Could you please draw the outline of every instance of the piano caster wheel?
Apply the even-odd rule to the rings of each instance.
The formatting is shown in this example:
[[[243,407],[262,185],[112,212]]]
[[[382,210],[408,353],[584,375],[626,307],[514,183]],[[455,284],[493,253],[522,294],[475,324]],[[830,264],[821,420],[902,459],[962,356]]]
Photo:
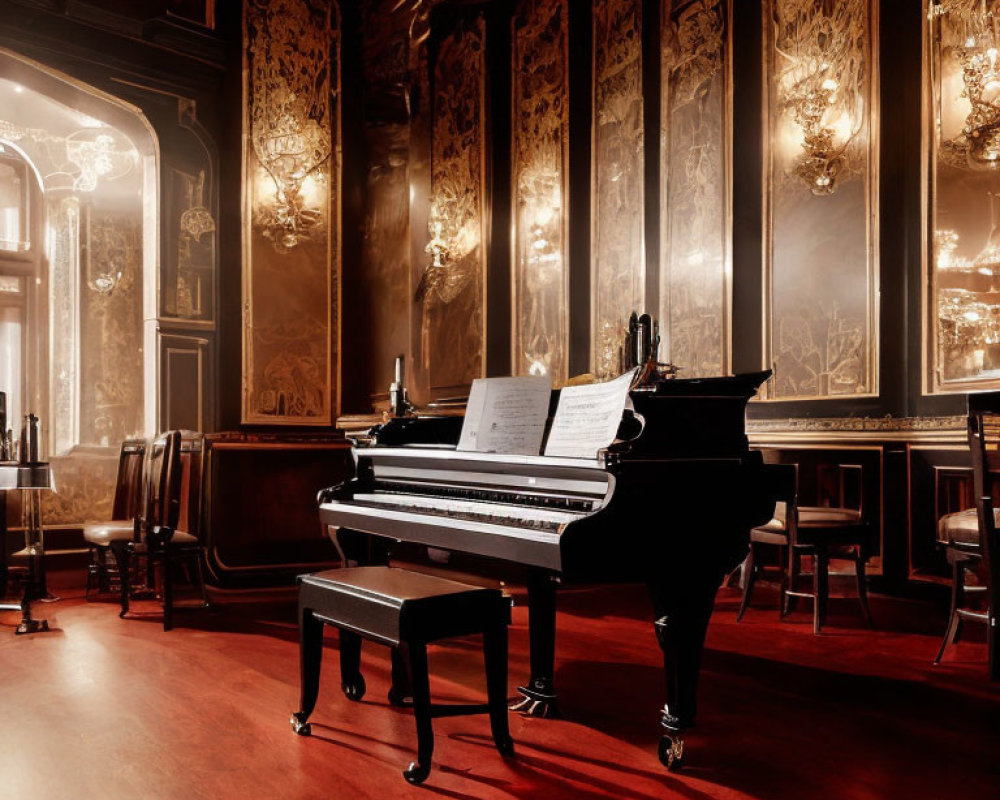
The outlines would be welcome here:
[[[359,674],[354,681],[346,681],[342,682],[341,687],[343,692],[348,699],[356,702],[361,700],[364,696],[366,692],[366,684],[363,676]]]
[[[388,702],[394,707],[413,707],[412,697],[399,690],[395,687],[391,687],[387,695]]]
[[[560,717],[555,694],[544,690],[537,690],[526,687],[518,687],[518,691],[524,696],[520,700],[515,701],[509,706],[509,710],[519,712],[527,716],[552,719]]]
[[[406,770],[403,771],[403,775],[407,782],[416,785],[421,784],[428,776],[430,772],[430,765],[421,765],[416,762],[411,762]]]
[[[661,738],[658,748],[658,754],[660,762],[670,771],[678,771],[683,765],[683,759],[684,743],[682,739],[678,737],[665,736]]]
[[[290,722],[293,730],[297,735],[304,736],[309,736],[311,733],[311,725],[300,718],[300,712],[292,713]]]

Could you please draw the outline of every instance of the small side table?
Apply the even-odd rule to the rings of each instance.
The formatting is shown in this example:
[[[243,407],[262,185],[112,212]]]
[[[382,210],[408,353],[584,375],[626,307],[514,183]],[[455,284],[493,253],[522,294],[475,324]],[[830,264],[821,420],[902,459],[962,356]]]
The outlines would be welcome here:
[[[11,490],[20,490],[22,497],[22,515],[25,537],[25,553],[27,558],[28,570],[20,604],[0,603],[0,610],[21,610],[22,620],[15,632],[19,635],[49,630],[47,620],[36,620],[31,617],[31,601],[45,597],[44,546],[40,510],[40,492],[54,488],[50,466],[46,463],[24,465],[13,463],[0,463],[0,492]],[[6,574],[6,542],[2,541],[4,550],[2,568]],[[1,531],[6,534],[6,521]],[[2,513],[6,518],[6,507]]]

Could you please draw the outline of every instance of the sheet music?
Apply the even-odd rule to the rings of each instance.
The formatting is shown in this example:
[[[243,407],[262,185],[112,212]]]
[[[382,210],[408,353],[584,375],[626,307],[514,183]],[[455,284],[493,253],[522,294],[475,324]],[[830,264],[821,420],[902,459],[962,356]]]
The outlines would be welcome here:
[[[528,455],[538,455],[541,448],[551,395],[551,382],[548,376],[538,377],[511,377],[480,379],[474,380],[471,390],[457,450]]]
[[[614,441],[629,397],[628,391],[636,373],[634,368],[614,380],[602,383],[561,388],[559,401],[543,455],[582,458],[595,458],[600,449],[608,446]]]

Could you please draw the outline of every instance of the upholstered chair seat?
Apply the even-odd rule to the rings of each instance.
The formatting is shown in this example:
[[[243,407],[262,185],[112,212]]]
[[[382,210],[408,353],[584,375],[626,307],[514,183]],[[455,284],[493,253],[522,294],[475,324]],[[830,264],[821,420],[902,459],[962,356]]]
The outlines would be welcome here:
[[[972,508],[944,515],[938,522],[938,539],[947,543],[957,543],[978,545],[980,540],[979,526],[976,508]],[[994,508],[993,513],[995,526],[1000,527],[1000,508]]]
[[[135,529],[134,520],[113,520],[105,522],[86,524],[83,529],[84,540],[91,544],[97,546],[108,547],[112,541],[118,541],[127,540],[133,537]]]

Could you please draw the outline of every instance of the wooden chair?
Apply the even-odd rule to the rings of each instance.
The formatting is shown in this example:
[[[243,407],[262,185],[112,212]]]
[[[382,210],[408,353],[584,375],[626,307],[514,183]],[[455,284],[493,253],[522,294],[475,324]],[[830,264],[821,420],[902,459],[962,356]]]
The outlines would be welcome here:
[[[779,615],[783,618],[793,609],[796,598],[805,597],[813,599],[813,633],[819,633],[825,621],[829,592],[829,562],[831,558],[846,558],[854,562],[858,596],[866,622],[872,626],[872,618],[868,604],[865,567],[873,537],[872,527],[864,515],[861,501],[862,469],[860,465],[837,465],[839,488],[838,506],[803,506],[798,503],[798,465],[782,465],[775,517],[764,525],[751,530],[751,542],[745,568],[744,593],[736,621],[741,620],[749,605],[755,581],[763,571],[760,553],[762,546],[779,547],[780,581]],[[801,558],[806,555],[813,558],[813,589],[809,591],[799,589]],[[857,508],[848,507],[846,503],[849,475],[857,481]]]
[[[86,585],[86,596],[88,600],[95,585],[100,592],[109,592],[111,568],[107,558],[113,541],[127,541],[135,537],[136,525],[141,512],[143,477],[147,444],[145,439],[129,439],[124,441],[121,446],[110,521],[84,524],[83,535],[90,551]]]
[[[157,437],[151,445],[143,496],[143,513],[134,539],[114,544],[113,549],[121,574],[128,576],[132,556],[145,554],[149,585],[155,584],[156,566],[160,566],[164,631],[173,628],[174,565],[186,562],[193,566],[192,575],[196,576],[202,597],[202,607],[208,607],[203,574],[201,541],[198,536],[203,438],[201,434],[170,431]],[[127,579],[122,583],[120,616],[124,617],[130,610],[131,587]],[[194,532],[182,528],[191,527]]]
[[[942,643],[934,663],[939,664],[948,644],[958,641],[963,621],[970,620],[985,623],[987,627],[988,673],[991,681],[1000,680],[1000,638],[997,634],[997,608],[995,588],[1000,577],[1000,517],[992,499],[990,473],[1000,471],[1000,412],[977,410],[971,400],[968,421],[968,433],[976,501],[976,529],[972,536],[967,524],[968,512],[961,512],[942,519],[943,530],[949,535],[945,553],[952,568],[952,588],[949,621]],[[967,596],[973,592],[985,595],[982,610],[966,607]],[[983,574],[984,582],[977,586],[967,586],[965,577],[972,572]]]

